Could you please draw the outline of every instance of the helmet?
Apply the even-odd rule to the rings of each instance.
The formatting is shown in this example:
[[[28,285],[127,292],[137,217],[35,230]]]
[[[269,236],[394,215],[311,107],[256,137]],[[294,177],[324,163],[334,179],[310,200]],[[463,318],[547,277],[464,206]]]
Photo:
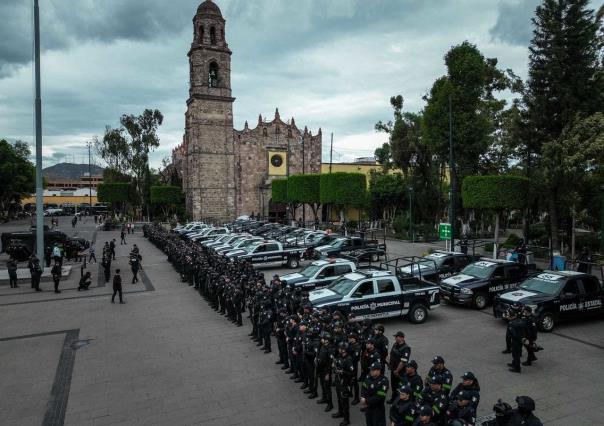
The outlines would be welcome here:
[[[519,396],[515,398],[518,405],[518,410],[524,412],[531,412],[535,410],[535,404],[534,400],[530,397],[526,396]]]

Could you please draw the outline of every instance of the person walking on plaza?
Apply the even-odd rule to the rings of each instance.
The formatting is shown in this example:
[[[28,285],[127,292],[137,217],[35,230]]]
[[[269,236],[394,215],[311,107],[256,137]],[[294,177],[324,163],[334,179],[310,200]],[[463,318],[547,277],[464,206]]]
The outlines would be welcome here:
[[[105,282],[106,283],[108,283],[110,279],[111,267],[111,260],[109,256],[110,255],[102,257],[101,266],[103,267]]]
[[[54,284],[54,292],[56,293],[60,293],[60,290],[58,289],[61,277],[61,273],[62,273],[60,264],[56,261],[51,270],[51,273]]]
[[[18,288],[17,281],[17,275],[18,265],[15,259],[11,257],[7,262],[7,272],[8,270],[10,288]]]
[[[137,275],[139,271],[140,267],[140,262],[139,255],[131,251],[130,258],[129,262],[131,266],[132,275],[133,273],[132,284],[138,283],[137,282],[139,281]]]
[[[116,241],[114,237],[109,244],[110,254],[111,259],[115,261],[115,257]]]
[[[120,305],[124,303],[123,299],[122,288],[122,281],[120,273],[120,269],[116,269],[116,271],[113,280],[113,294],[111,299],[111,303],[115,303],[114,299],[115,299],[116,294],[120,293],[119,294]]]
[[[120,235],[120,245],[126,245],[126,238],[125,225],[121,228]]]
[[[62,253],[60,247],[55,243],[52,250],[52,257],[55,263],[60,263],[58,264],[62,265]]]
[[[39,260],[34,255],[31,261],[30,274],[31,272],[31,282],[32,288],[33,288],[37,291],[42,291],[39,286],[40,284],[40,280],[42,273],[42,269]]]
[[[72,228],[75,228],[78,220],[78,218],[79,217],[75,216],[72,219],[71,224],[72,222]]]
[[[97,259],[96,259],[94,243],[91,243],[89,249],[89,258],[88,263],[92,263],[93,258],[94,259],[94,263],[97,263]]]

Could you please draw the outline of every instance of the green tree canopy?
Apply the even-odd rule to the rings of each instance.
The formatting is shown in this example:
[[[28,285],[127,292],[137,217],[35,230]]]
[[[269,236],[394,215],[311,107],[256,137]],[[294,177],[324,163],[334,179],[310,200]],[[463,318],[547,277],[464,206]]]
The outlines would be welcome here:
[[[522,176],[504,175],[493,175],[489,176],[470,176],[465,178],[462,185],[462,197],[464,208],[479,209],[503,210],[510,209],[521,209],[525,207],[527,202],[526,195],[527,191],[528,179]]]
[[[320,174],[300,174],[290,176],[287,180],[287,197],[290,201],[307,204],[320,203]]]
[[[151,203],[158,204],[174,205],[178,204],[182,202],[183,195],[182,191],[180,187],[176,186],[162,185],[164,186],[150,186],[150,195]]]
[[[375,173],[371,173],[369,191],[368,197],[370,206],[374,212],[374,216],[378,216],[390,222],[404,206],[408,193],[408,186],[400,173],[390,174]]]
[[[24,142],[18,141],[13,145],[3,139],[0,142],[0,215],[9,211],[11,203],[19,203],[22,197],[35,192],[35,167],[29,160],[30,153],[28,145]]]
[[[278,179],[271,182],[271,194],[272,202],[277,203],[284,203],[282,204],[288,203],[288,183],[287,179]]]
[[[131,187],[130,183],[118,182],[112,183],[103,183],[98,185],[97,192],[97,197],[100,202],[121,203],[127,203],[131,198]]]

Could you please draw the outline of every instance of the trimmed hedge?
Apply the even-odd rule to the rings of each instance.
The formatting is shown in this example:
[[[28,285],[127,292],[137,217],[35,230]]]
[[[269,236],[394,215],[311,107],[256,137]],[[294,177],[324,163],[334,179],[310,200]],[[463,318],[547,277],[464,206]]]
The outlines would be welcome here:
[[[307,204],[320,203],[320,185],[321,175],[317,174],[300,174],[290,176],[287,180],[287,196],[288,200],[297,203],[303,203]]]
[[[320,200],[324,205],[329,203],[342,206],[353,207],[363,206],[366,201],[366,191],[367,187],[366,180],[366,175],[358,173],[335,172],[337,173],[323,174],[320,177]]]
[[[272,202],[277,203],[288,203],[288,179],[279,179],[271,181],[271,192]]]
[[[150,199],[151,203],[155,204],[159,204],[174,205],[181,203],[183,198],[183,194],[181,188],[177,186],[164,186],[150,186]]]
[[[500,210],[511,209],[521,209],[525,207],[527,203],[527,194],[526,187],[529,181],[526,177],[510,175],[493,175],[489,176],[471,176],[464,178],[462,186],[463,208]]]
[[[128,202],[131,197],[131,187],[130,183],[104,183],[98,185],[97,192],[97,197],[100,202],[108,202],[112,203],[119,202]]]

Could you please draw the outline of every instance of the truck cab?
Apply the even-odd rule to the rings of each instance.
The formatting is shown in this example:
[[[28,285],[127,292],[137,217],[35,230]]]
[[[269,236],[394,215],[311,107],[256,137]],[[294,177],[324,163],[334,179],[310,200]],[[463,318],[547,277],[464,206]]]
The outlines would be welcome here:
[[[329,286],[323,289],[311,291],[309,295],[309,301],[315,307],[341,311],[344,315],[353,314],[356,322],[365,319],[373,319],[406,316],[413,323],[421,323],[426,320],[429,310],[438,307],[439,303],[438,287],[417,279],[408,280],[404,283],[400,282],[396,276],[387,270],[368,268],[347,274],[337,279]]]
[[[493,308],[495,317],[502,318],[509,307],[514,305],[529,306],[537,319],[537,325],[541,331],[548,332],[552,331],[557,323],[565,320],[580,319],[597,315],[602,315],[604,311],[604,297],[602,285],[596,277],[589,274],[572,271],[546,271],[526,279],[517,289],[503,293],[495,297]]]
[[[286,285],[293,285],[296,287],[301,287],[305,290],[312,290],[316,288],[321,288],[329,285],[339,277],[348,273],[356,271],[356,266],[354,262],[344,259],[339,259],[334,259],[313,261],[310,265],[298,272],[285,275],[280,277],[282,283]]]
[[[471,306],[477,309],[484,309],[493,299],[496,294],[515,288],[527,277],[528,271],[526,265],[515,262],[495,259],[482,259],[467,266],[458,274],[442,280],[440,286],[441,298],[450,303]]]

